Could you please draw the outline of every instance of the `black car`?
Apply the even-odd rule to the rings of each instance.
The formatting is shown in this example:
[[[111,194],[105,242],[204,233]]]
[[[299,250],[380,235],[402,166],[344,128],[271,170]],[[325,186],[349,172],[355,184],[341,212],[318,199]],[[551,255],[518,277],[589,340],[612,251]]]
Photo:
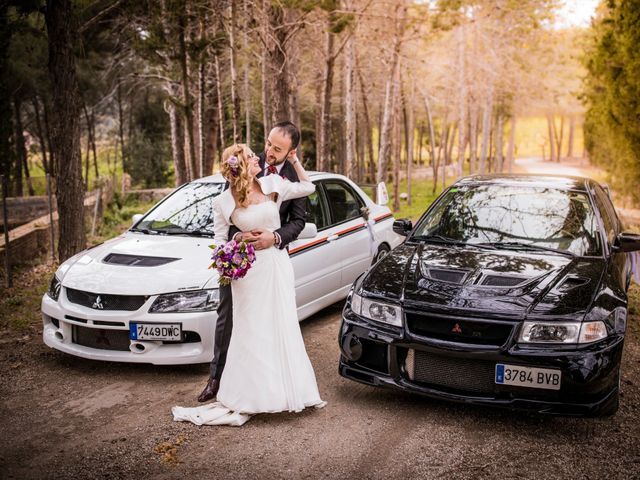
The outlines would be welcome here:
[[[570,415],[610,415],[616,412],[619,402],[620,367],[627,319],[627,292],[632,275],[627,252],[640,250],[640,235],[624,233],[607,191],[593,180],[571,177],[526,176],[468,176],[445,190],[413,227],[410,220],[396,220],[394,230],[408,238],[355,282],[344,307],[339,339],[341,354],[339,370],[343,377],[370,385],[390,387],[456,401]]]

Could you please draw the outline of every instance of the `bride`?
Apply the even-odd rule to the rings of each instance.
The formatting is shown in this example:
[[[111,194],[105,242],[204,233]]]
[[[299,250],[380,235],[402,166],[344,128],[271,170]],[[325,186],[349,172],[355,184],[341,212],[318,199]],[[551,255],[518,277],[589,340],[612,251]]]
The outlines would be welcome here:
[[[174,420],[213,425],[242,425],[256,413],[298,412],[311,405],[320,408],[326,404],[320,397],[313,368],[307,355],[297,317],[293,268],[287,251],[271,247],[256,251],[256,259],[244,278],[232,281],[233,307],[233,329],[225,368],[220,381],[217,402],[194,408],[172,407]],[[294,157],[290,158],[300,181],[291,182],[275,174],[257,178],[261,170],[256,155],[243,143],[226,148],[222,156],[222,174],[229,182],[229,187],[213,201],[214,225],[214,244],[219,245],[227,241],[229,227],[232,223],[243,232],[259,229],[275,230],[280,227],[279,205],[285,200],[304,197],[314,192],[315,187],[298,159]]]

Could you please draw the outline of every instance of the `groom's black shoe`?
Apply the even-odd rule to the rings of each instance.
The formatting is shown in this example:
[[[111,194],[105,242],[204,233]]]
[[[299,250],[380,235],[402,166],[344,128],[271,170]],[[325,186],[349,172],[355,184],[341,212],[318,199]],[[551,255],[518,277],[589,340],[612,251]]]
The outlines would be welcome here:
[[[198,402],[205,402],[215,397],[219,389],[219,380],[210,377],[204,389],[198,397]]]

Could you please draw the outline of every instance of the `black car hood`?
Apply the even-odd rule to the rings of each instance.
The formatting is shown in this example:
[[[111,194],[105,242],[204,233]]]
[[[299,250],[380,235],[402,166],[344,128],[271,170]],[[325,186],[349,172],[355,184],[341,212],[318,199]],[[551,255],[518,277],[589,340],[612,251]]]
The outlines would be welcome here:
[[[405,243],[397,248],[371,269],[362,282],[362,289],[371,294],[402,302],[408,308],[427,308],[455,314],[469,314],[500,318],[552,317],[576,318],[584,315],[588,310],[597,291],[605,265],[605,258],[582,258],[565,256],[549,252],[541,252],[506,250],[483,250],[471,247],[441,245],[424,243],[416,244]]]

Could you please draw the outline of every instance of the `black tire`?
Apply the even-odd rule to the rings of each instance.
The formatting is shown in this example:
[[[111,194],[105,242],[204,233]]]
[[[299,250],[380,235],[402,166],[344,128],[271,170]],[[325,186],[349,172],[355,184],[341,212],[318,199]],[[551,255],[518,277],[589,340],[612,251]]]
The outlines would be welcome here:
[[[374,257],[372,261],[372,265],[376,263],[380,260],[390,252],[390,250],[389,246],[383,243],[379,246],[375,256]]]

